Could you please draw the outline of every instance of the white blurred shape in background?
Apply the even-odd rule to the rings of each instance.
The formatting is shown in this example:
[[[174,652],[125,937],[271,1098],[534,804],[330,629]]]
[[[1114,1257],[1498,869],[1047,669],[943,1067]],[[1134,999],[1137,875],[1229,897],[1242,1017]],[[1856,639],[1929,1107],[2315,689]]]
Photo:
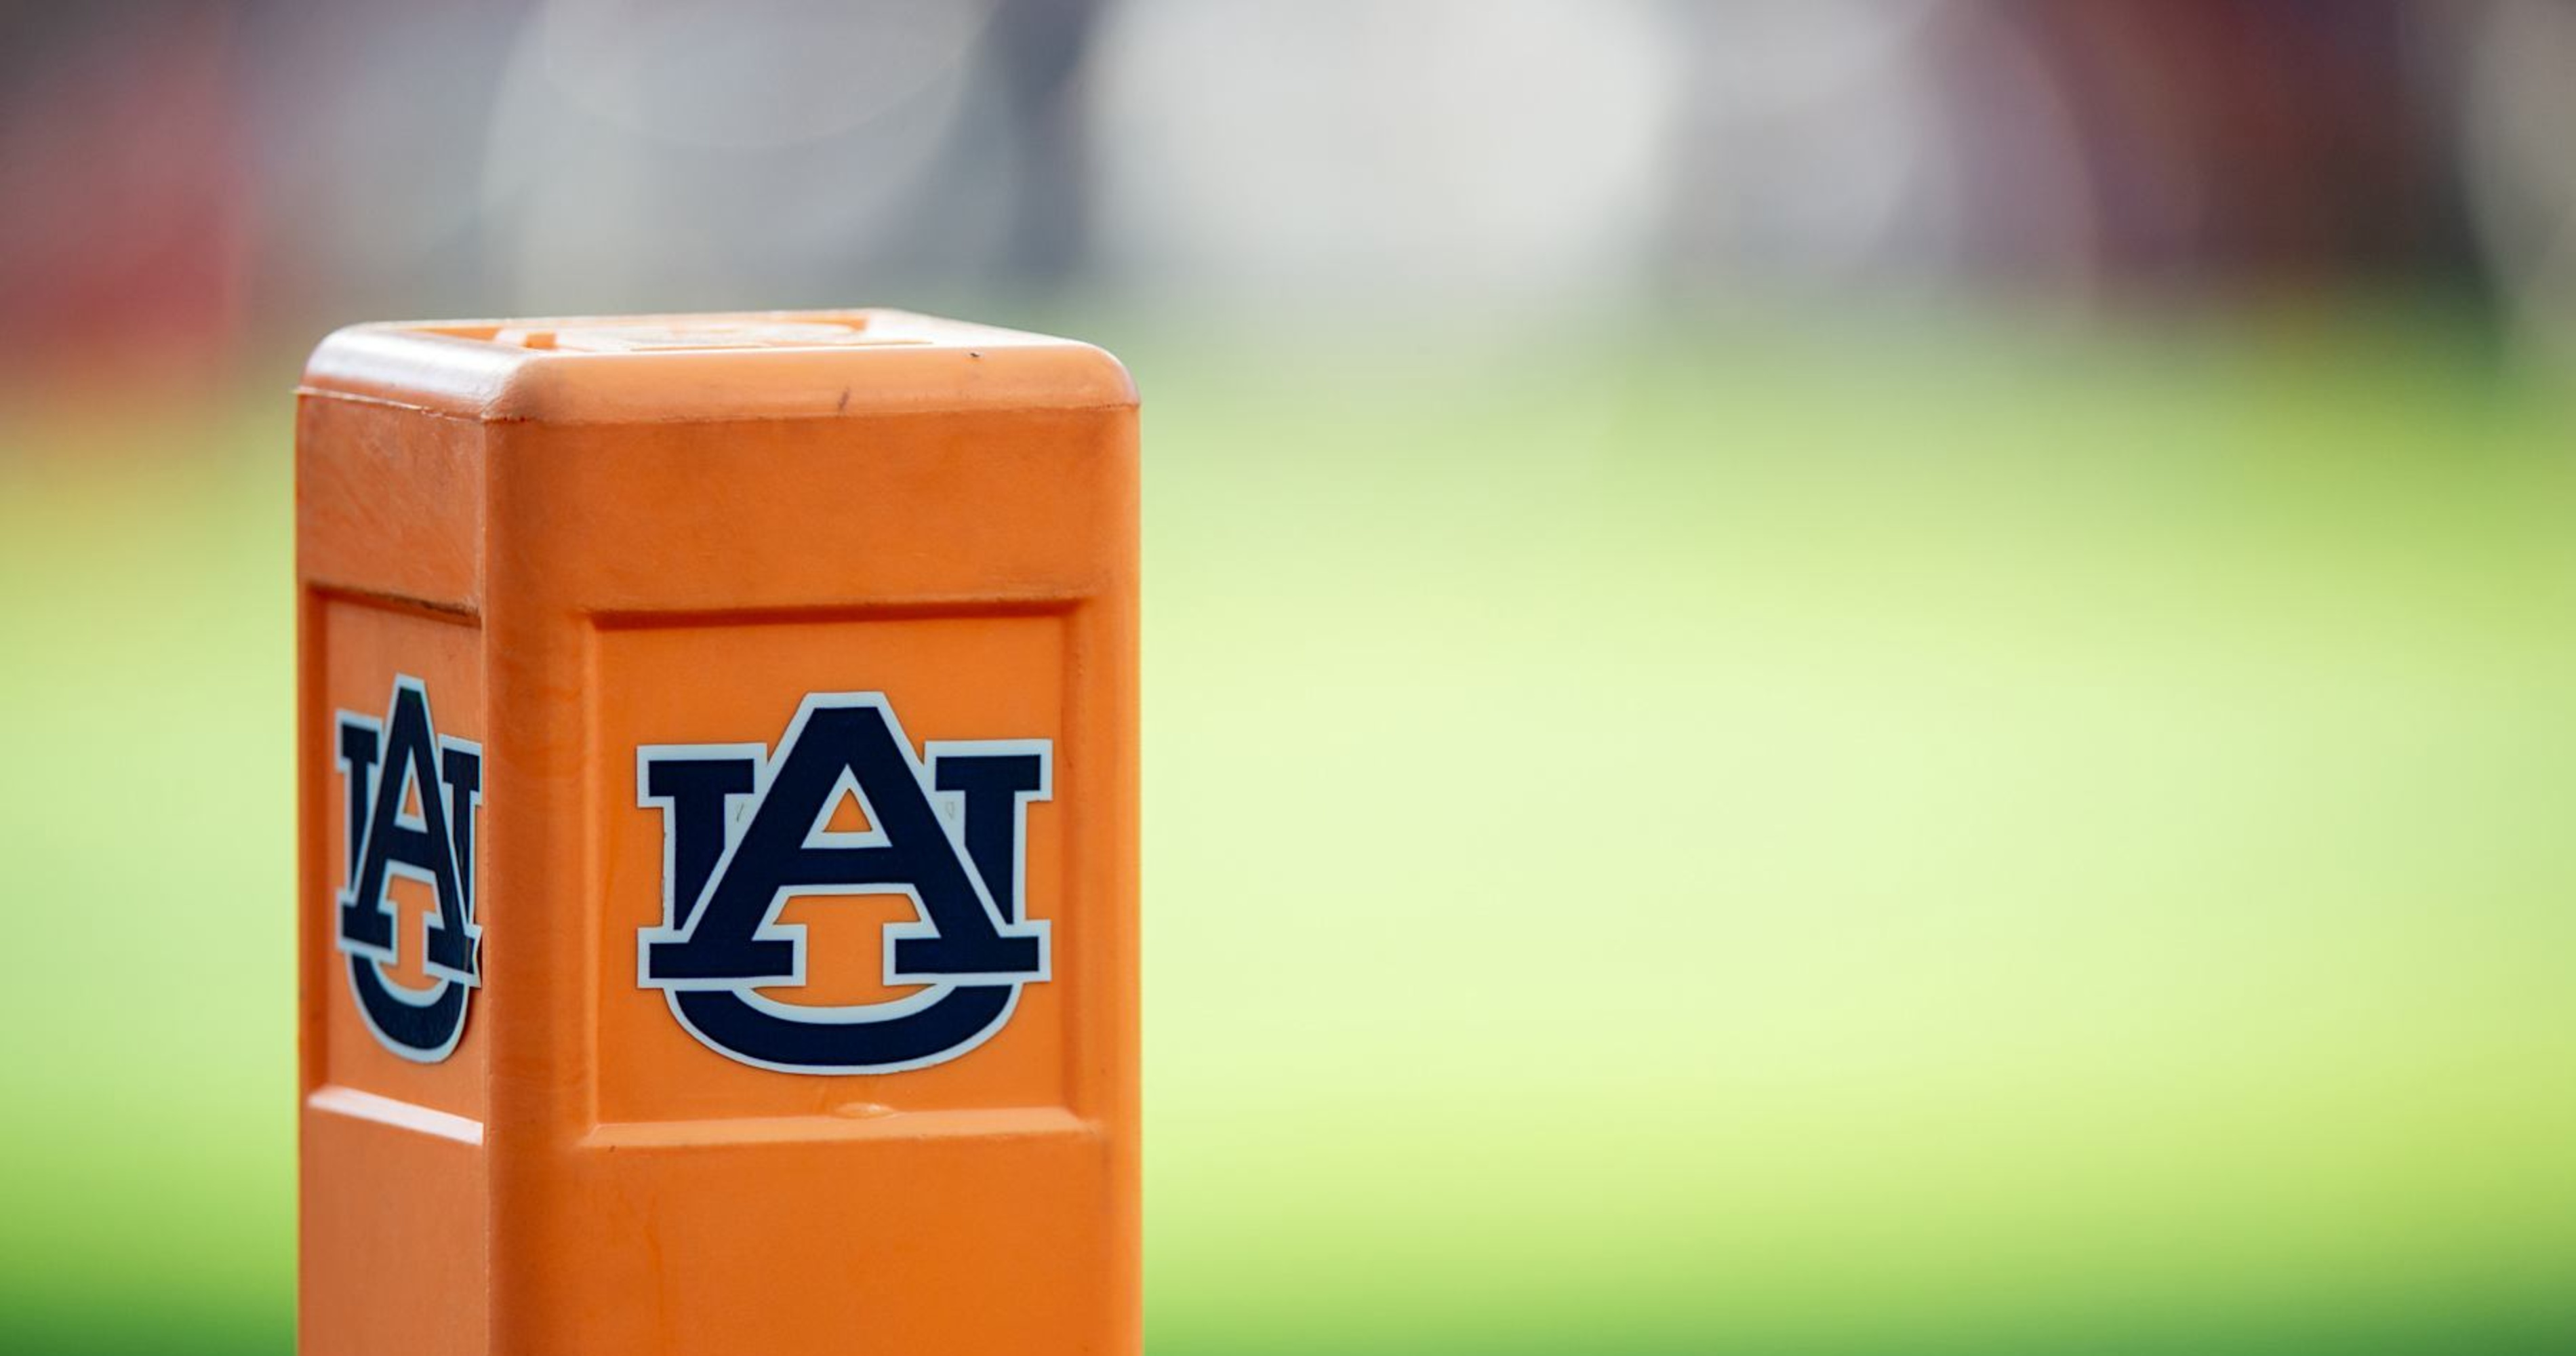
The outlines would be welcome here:
[[[1124,0],[1107,17],[1090,72],[1096,247],[1109,276],[1148,295],[1204,289],[1333,303],[1396,285],[1431,302],[1487,292],[1506,302],[1633,287],[1645,276],[1668,190],[1669,143],[1685,70],[1671,10],[1635,0],[1438,0],[1401,4],[1340,0],[1285,5],[1246,0]]]
[[[2068,111],[2048,72],[2011,23],[1982,9],[1929,0],[1750,0],[1686,8],[1695,62],[1675,218],[1676,267],[1701,289],[1806,289],[1952,281],[2005,254],[2063,284],[2082,281],[2093,231],[2086,183]]]
[[[1930,1],[1756,0],[1689,10],[1698,70],[1692,83],[1686,233],[1696,248],[1755,270],[1771,264],[1840,274],[1905,239],[1939,254],[1957,231],[1951,134],[1923,34]]]
[[[316,268],[328,274],[319,284],[360,293],[362,307],[393,280],[429,280],[452,288],[458,279],[436,277],[443,261],[471,243],[481,224],[476,185],[485,149],[477,132],[488,113],[489,68],[503,20],[488,6],[419,6],[396,15],[358,5],[315,12],[301,25],[270,15],[261,35],[285,51],[270,77],[252,86],[264,129],[261,192],[274,209],[269,229],[281,236],[277,272],[309,286]]]
[[[817,279],[848,285],[863,259],[894,273],[909,251],[956,252],[999,239],[1009,212],[1012,159],[1007,125],[972,114],[976,43],[992,8],[985,0],[758,0],[719,7],[642,0],[554,0],[527,25],[491,120],[482,202],[496,239],[505,243],[513,307],[530,312],[817,303]],[[980,154],[949,155],[959,137],[976,140]],[[925,246],[921,226],[932,220],[942,227]]]

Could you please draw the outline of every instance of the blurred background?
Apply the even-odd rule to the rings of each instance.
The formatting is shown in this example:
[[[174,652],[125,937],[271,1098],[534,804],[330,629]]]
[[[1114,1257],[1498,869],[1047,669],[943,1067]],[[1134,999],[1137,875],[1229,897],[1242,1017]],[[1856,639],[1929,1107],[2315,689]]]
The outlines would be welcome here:
[[[1148,1333],[1155,1354],[2559,1352],[2576,1346],[2576,5],[2262,0],[1001,0],[103,3],[0,7],[0,1273],[0,1350],[283,1353],[292,1345],[291,384],[319,334],[358,319],[884,303],[1077,334],[1127,358],[1147,404]]]

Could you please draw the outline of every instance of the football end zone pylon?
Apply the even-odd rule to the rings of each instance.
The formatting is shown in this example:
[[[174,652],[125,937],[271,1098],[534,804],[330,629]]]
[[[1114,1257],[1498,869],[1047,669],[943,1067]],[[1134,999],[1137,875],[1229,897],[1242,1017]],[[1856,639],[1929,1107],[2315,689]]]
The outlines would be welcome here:
[[[322,342],[299,389],[296,440],[299,800],[300,1348],[313,1356],[882,1353],[886,1356],[1123,1356],[1139,1349],[1137,682],[1138,482],[1136,396],[1116,360],[1084,344],[899,313],[853,312],[361,325]]]

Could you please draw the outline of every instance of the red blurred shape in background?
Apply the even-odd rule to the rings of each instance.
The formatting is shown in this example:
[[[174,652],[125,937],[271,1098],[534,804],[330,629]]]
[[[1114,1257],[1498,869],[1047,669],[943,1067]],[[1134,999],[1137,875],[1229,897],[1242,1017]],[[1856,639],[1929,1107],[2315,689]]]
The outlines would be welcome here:
[[[28,7],[14,19],[16,49],[46,57],[0,89],[0,292],[0,344],[10,356],[2,381],[74,393],[148,375],[151,390],[200,395],[227,366],[243,316],[253,189],[233,11],[223,5],[115,6],[110,19],[86,5]]]

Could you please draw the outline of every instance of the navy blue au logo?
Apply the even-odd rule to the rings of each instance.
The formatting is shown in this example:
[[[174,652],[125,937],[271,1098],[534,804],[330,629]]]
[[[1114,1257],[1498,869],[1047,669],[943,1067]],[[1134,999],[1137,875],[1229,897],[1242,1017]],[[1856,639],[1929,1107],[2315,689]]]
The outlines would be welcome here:
[[[442,1060],[454,1050],[464,1027],[469,990],[479,985],[479,928],[473,920],[474,828],[480,797],[480,745],[436,734],[424,685],[414,677],[397,676],[385,719],[342,711],[337,714],[337,760],[347,786],[347,880],[339,901],[337,941],[360,1012],[372,1032],[393,1053],[421,1063]],[[435,902],[418,942],[401,935],[389,885],[396,876],[429,884]],[[390,983],[380,967],[399,963],[405,947],[422,946],[422,967],[435,983],[423,989]]]
[[[1024,918],[1026,806],[1051,797],[1051,745],[1047,740],[933,741],[917,756],[882,692],[814,693],[805,698],[774,750],[758,743],[644,746],[638,750],[638,803],[664,816],[663,919],[639,933],[639,985],[663,990],[674,1017],[698,1040],[734,1060],[780,1072],[875,1075],[924,1067],[955,1059],[990,1038],[1010,1019],[1023,985],[1050,978],[1049,924]],[[759,991],[805,985],[808,959],[804,928],[777,921],[792,896],[908,896],[916,917],[881,929],[880,967],[886,986],[926,986],[889,1001],[838,1005],[783,1003]],[[836,809],[855,795],[866,827],[833,829]]]

